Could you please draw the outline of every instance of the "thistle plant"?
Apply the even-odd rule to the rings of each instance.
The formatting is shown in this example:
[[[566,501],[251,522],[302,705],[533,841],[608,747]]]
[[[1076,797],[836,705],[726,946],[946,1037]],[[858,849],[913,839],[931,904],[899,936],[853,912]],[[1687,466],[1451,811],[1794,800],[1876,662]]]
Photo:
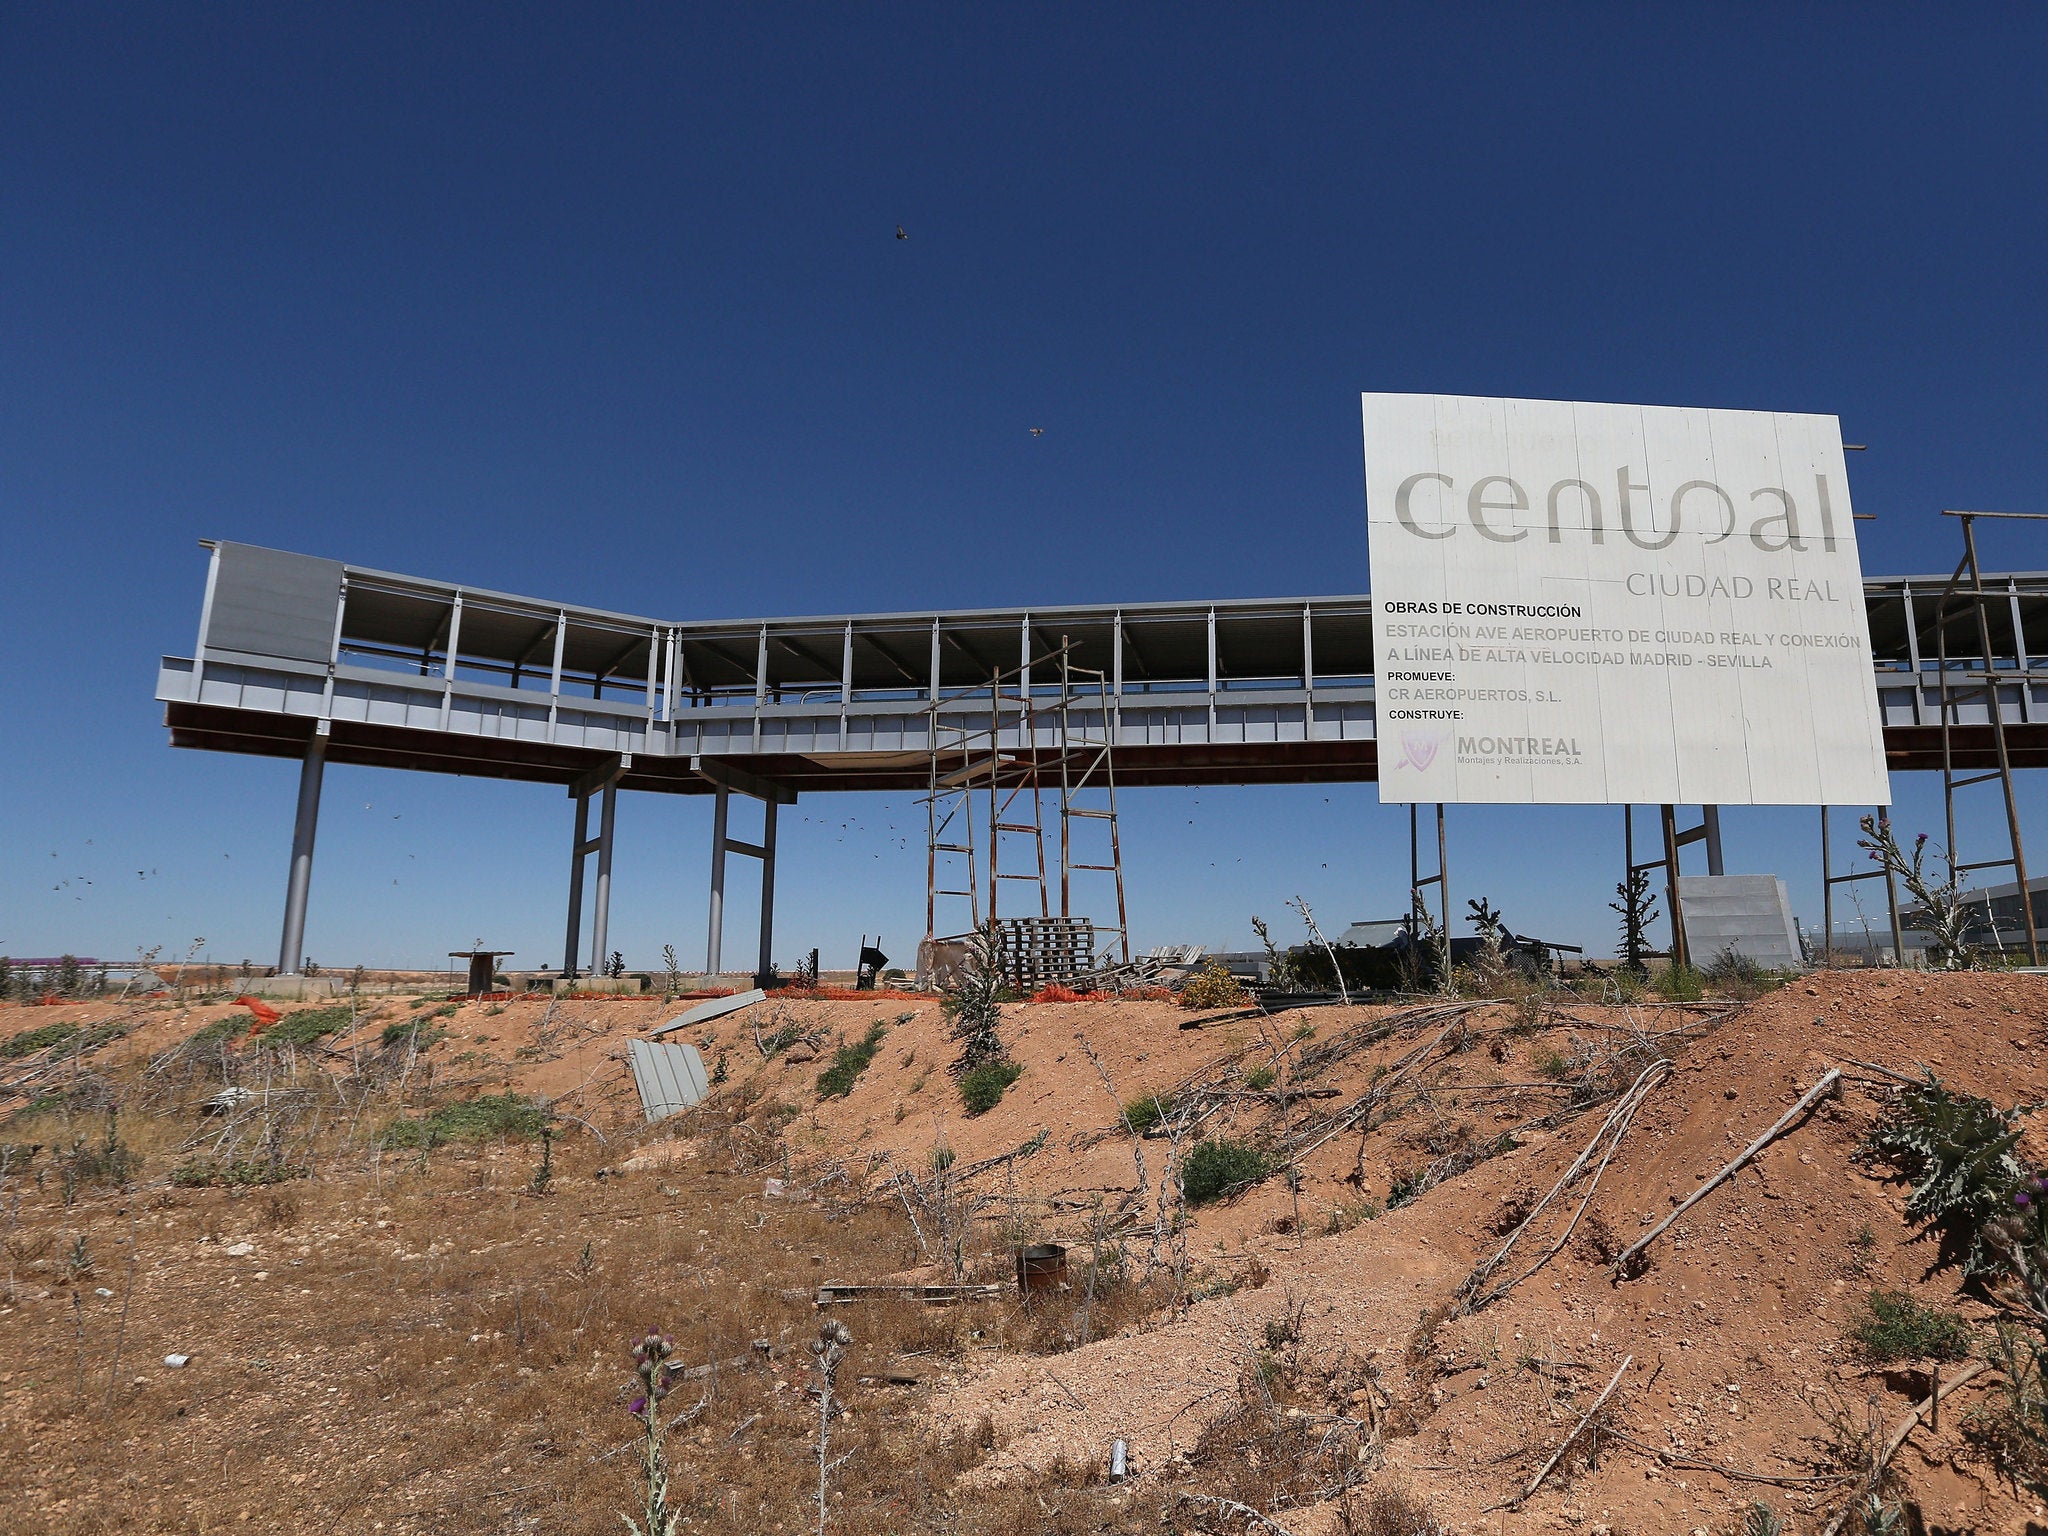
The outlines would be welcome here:
[[[641,1422],[641,1511],[639,1521],[630,1516],[621,1516],[635,1536],[675,1536],[681,1512],[671,1510],[662,1405],[672,1387],[676,1372],[667,1362],[674,1351],[668,1336],[650,1331],[631,1350],[638,1382],[635,1396],[627,1403],[627,1411]]]
[[[535,1196],[548,1194],[554,1174],[552,1158],[552,1145],[555,1134],[552,1114],[544,1115],[539,1132],[543,1149],[541,1161],[532,1178],[530,1189]]]
[[[1251,924],[1264,949],[1267,963],[1267,981],[1276,991],[1285,992],[1303,990],[1299,983],[1294,959],[1280,952],[1272,938],[1267,924],[1259,916],[1252,916]]]
[[[1428,906],[1420,887],[1411,888],[1411,910],[1410,923],[1414,941],[1415,971],[1413,982],[1418,991],[1426,980],[1433,979],[1438,990],[1447,995],[1455,993],[1455,983],[1450,962],[1449,936]]]
[[[818,1472],[817,1494],[818,1536],[825,1536],[830,1473],[847,1459],[845,1454],[834,1460],[830,1455],[831,1422],[835,1412],[844,1409],[835,1394],[837,1370],[846,1350],[852,1343],[852,1336],[842,1322],[828,1318],[821,1323],[818,1336],[808,1344],[818,1375],[819,1422],[815,1450]]]
[[[1935,969],[1954,970],[1970,968],[1970,952],[1963,939],[1969,920],[1951,850],[1942,853],[1948,870],[1946,880],[1938,882],[1924,864],[1929,837],[1924,831],[1915,838],[1910,857],[1901,850],[1889,823],[1867,814],[1859,823],[1863,835],[1857,845],[1867,851],[1871,861],[1879,864],[1904,884],[1925,915],[1932,938],[1928,956]]]
[[[1341,965],[1334,949],[1318,927],[1304,896],[1297,895],[1285,903],[1301,916],[1312,939],[1322,947],[1330,961],[1340,996],[1347,1006],[1351,1001],[1348,988]]]
[[[1951,1090],[1930,1072],[1925,1081],[1902,1087],[1886,1116],[1866,1137],[1866,1151],[1889,1162],[1914,1182],[1904,1214],[1938,1236],[1940,1265],[1961,1263],[1966,1280],[1988,1276],[2011,1264],[2018,1245],[2032,1246],[2028,1224],[2037,1232],[2040,1216],[2033,1203],[2041,1197],[2018,1154],[2022,1116],[2036,1106],[2024,1105],[2002,1112],[1987,1100]],[[2022,1226],[2016,1235],[2006,1227]]]

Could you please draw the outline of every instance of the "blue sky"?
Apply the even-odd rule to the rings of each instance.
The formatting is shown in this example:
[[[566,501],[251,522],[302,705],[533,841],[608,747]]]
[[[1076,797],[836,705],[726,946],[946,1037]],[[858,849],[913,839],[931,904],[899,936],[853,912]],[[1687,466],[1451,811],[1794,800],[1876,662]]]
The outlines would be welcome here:
[[[1845,426],[1869,572],[1946,571],[1955,553],[1941,507],[2046,509],[2047,9],[2021,6],[839,7],[111,7],[14,4],[0,11],[0,655],[0,952],[122,954],[204,938],[216,958],[274,958],[295,781],[291,764],[170,751],[152,695],[157,657],[191,650],[207,537],[226,537],[667,618],[1365,590],[1358,392],[1410,390],[1838,412]],[[326,964],[423,962],[479,937],[530,964],[559,958],[570,810],[558,790],[337,767],[329,772],[307,947]],[[1136,940],[1238,944],[1298,892],[1333,922],[1401,908],[1406,817],[1360,786],[1132,792],[1123,807]],[[907,799],[806,799],[784,823],[777,953],[848,964],[863,930],[908,955],[922,924],[922,856]],[[1548,937],[1610,947],[1620,811],[1453,811],[1453,883]],[[702,957],[709,806],[642,795],[623,802],[612,934],[633,965]],[[1818,911],[1815,812],[1730,811],[1729,868],[1784,874],[1804,915]],[[2048,567],[2048,535],[2013,524],[1986,540],[1993,565]],[[1937,826],[1938,785],[1897,777],[1902,826]],[[2040,774],[2024,774],[2026,816],[2048,865]]]

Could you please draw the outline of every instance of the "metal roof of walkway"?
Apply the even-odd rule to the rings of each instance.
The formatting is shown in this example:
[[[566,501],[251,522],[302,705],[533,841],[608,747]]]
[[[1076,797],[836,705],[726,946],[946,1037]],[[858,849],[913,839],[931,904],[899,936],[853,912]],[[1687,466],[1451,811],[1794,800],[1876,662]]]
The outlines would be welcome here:
[[[1056,694],[1059,650],[1105,679],[1086,699],[1091,734],[1109,728],[1123,785],[1198,785],[1361,781],[1377,777],[1369,595],[676,621],[555,603],[238,544],[215,543],[194,656],[163,658],[157,688],[174,746],[299,758],[323,723],[329,761],[572,784],[601,762],[628,755],[619,787],[679,793],[710,793],[709,760],[797,790],[923,790],[936,720],[942,737],[987,718],[989,681],[997,672],[1036,665],[1035,693]],[[1873,668],[1894,769],[1939,767],[1939,704],[1929,610],[1941,576],[1867,580]],[[2015,766],[2048,766],[2048,572],[1986,576],[2008,600],[1992,605],[1991,638]],[[1992,736],[1980,702],[1951,729],[1960,765],[1989,765]],[[1012,731],[1004,750],[1057,757],[1056,731],[1042,726],[1028,742]]]

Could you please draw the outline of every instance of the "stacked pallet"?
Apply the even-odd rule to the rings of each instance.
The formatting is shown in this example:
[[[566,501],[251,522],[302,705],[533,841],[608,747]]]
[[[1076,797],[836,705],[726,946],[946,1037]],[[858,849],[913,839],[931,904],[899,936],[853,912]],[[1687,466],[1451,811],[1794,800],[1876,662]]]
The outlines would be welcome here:
[[[1009,986],[1027,995],[1049,985],[1070,983],[1074,978],[1092,971],[1095,966],[1095,931],[1092,919],[1061,917],[1004,919],[997,922],[1001,970]]]

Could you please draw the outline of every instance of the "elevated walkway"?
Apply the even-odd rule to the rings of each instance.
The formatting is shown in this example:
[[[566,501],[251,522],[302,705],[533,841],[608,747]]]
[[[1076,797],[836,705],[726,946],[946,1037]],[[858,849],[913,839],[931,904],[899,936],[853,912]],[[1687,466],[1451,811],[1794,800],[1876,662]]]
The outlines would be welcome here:
[[[679,621],[566,605],[234,543],[214,543],[193,655],[162,659],[156,689],[173,746],[294,758],[303,767],[280,971],[297,972],[321,771],[325,761],[561,784],[577,802],[566,970],[576,971],[585,857],[597,854],[592,970],[602,965],[615,795],[621,789],[718,796],[709,967],[716,970],[727,849],[763,860],[762,970],[767,970],[777,806],[808,790],[929,792],[934,748],[972,738],[1054,784],[1108,744],[1119,787],[1371,781],[1378,776],[1369,595]],[[1950,731],[1954,769],[1996,767],[1988,697],[1995,692],[2013,767],[2048,766],[2048,573],[1986,574],[1995,688],[1960,699]],[[1941,697],[1931,605],[1948,578],[1931,576],[1866,581],[1873,668],[1891,768],[1902,771],[1942,767]],[[1073,676],[1098,674],[1058,709],[1009,709],[992,719],[988,678],[1013,671],[1023,696],[1055,702],[1063,651]],[[757,844],[727,837],[725,801],[733,792],[762,801],[765,827]],[[1987,678],[1981,658],[1949,664],[1950,685]],[[587,832],[591,799],[600,799],[598,835]]]

